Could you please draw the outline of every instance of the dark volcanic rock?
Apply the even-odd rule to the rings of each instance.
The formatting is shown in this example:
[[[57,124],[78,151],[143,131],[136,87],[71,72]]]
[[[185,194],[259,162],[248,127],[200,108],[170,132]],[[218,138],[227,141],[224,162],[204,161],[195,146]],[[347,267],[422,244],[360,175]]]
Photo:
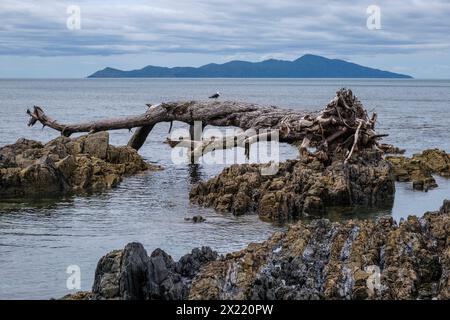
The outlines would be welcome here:
[[[192,189],[190,196],[192,202],[214,208],[220,211],[229,211],[236,215],[240,215],[250,212],[257,212],[261,218],[269,220],[283,220],[323,212],[326,207],[333,206],[359,205],[370,206],[392,204],[395,190],[395,178],[390,164],[382,158],[382,153],[373,151],[367,151],[353,157],[346,165],[343,160],[336,160],[329,165],[325,165],[315,158],[303,160],[291,160],[281,163],[277,174],[268,176],[261,174],[261,165],[234,165],[223,170],[221,174],[206,182],[201,182]]]
[[[145,170],[157,168],[146,163],[133,148],[125,147],[116,147],[109,145],[109,134],[105,132],[99,132],[72,139],[61,136],[44,145],[39,142],[24,139],[20,139],[14,144],[0,148],[0,195],[13,197],[36,194],[87,190],[96,190],[113,187],[119,183],[123,175],[134,174]]]
[[[92,292],[95,299],[123,299],[127,300],[146,299],[156,299],[171,300],[186,299],[189,293],[191,281],[203,265],[217,258],[217,253],[213,251],[208,247],[196,248],[191,253],[181,257],[178,262],[174,262],[172,258],[161,249],[155,249],[149,257],[141,243],[130,243],[122,250],[114,251],[101,258],[97,266],[93,288]]]
[[[118,282],[119,284],[119,293],[121,298],[128,300],[142,300],[148,296],[148,289],[146,288],[147,280],[148,258],[147,253],[141,243],[130,243],[125,248],[122,254],[122,260]]]

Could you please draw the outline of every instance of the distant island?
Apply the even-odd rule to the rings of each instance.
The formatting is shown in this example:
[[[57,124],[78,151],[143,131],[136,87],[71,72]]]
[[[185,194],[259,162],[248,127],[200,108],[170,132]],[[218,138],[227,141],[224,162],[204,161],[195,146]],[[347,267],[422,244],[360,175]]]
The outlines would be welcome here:
[[[363,66],[338,59],[330,59],[320,56],[307,54],[293,61],[271,59],[260,62],[232,61],[221,64],[210,63],[197,68],[193,67],[162,67],[149,65],[141,69],[125,71],[108,67],[98,71],[87,77],[90,78],[167,78],[171,77],[176,78],[413,78],[408,75],[390,72]]]

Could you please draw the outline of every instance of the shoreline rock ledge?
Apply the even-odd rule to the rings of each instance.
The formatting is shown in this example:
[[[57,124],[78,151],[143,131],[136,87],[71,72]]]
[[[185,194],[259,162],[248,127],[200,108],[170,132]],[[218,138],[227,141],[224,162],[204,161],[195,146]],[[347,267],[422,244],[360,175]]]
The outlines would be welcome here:
[[[121,181],[122,176],[161,168],[145,162],[141,156],[132,148],[124,146],[116,147],[109,144],[109,136],[108,132],[103,131],[74,138],[70,138],[61,136],[45,144],[32,140],[20,139],[15,143],[0,148],[0,197],[18,197],[40,194],[61,193],[85,191],[94,191],[114,187]]]
[[[207,247],[196,249],[176,262],[161,249],[156,249],[149,257],[140,243],[130,243],[122,250],[117,250],[107,254],[98,263],[92,292],[81,292],[63,297],[63,299],[264,299],[450,299],[450,201],[446,200],[439,211],[426,213],[420,218],[411,216],[397,224],[391,217],[380,218],[375,221],[363,220],[351,220],[340,223],[333,223],[325,219],[318,219],[308,223],[298,222],[290,227],[288,231],[275,233],[263,243],[252,243],[240,251],[220,256]]]

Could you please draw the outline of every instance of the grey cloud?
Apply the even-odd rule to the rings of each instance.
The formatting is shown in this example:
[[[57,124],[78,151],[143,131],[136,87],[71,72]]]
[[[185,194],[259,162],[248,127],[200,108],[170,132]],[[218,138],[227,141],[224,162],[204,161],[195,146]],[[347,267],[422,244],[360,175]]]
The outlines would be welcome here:
[[[382,14],[382,30],[370,31],[365,26],[367,16],[365,10],[373,1],[342,1],[329,3],[319,0],[305,4],[295,0],[247,1],[230,0],[210,1],[128,1],[126,5],[119,1],[106,2],[100,1],[53,1],[3,0],[0,4],[0,55],[41,56],[115,55],[154,52],[169,52],[214,53],[226,55],[245,55],[249,53],[262,55],[302,52],[315,52],[337,56],[343,56],[352,54],[401,53],[441,50],[448,50],[450,41],[449,30],[450,5],[444,0],[424,1],[378,1]],[[74,31],[66,30],[67,5],[80,5],[82,16],[82,29]]]

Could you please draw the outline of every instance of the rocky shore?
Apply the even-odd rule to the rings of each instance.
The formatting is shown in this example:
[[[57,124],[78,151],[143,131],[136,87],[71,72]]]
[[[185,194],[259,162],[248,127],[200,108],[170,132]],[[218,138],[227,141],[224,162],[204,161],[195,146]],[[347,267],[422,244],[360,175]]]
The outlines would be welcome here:
[[[276,233],[263,243],[251,243],[243,250],[220,256],[209,247],[196,248],[176,261],[162,249],[156,249],[149,256],[141,243],[130,243],[123,249],[108,253],[98,262],[92,291],[68,295],[63,299],[162,299],[167,300],[190,299],[450,299],[450,201],[446,200],[439,211],[426,213],[420,218],[412,216],[397,223],[390,216],[372,220],[351,220],[338,223],[323,219],[296,222],[285,232]],[[450,155],[438,149],[427,150],[410,158],[402,156],[384,156],[384,151],[374,149],[361,149],[348,156],[322,159],[317,155],[306,153],[299,159],[282,162],[276,175],[262,175],[261,165],[233,165],[211,180],[197,184],[191,191],[190,200],[195,203],[235,214],[257,213],[263,220],[284,221],[311,215],[319,215],[331,206],[374,206],[392,204],[395,191],[395,181],[411,181],[415,189],[426,191],[437,186],[432,174],[450,177]],[[62,193],[99,190],[116,186],[123,176],[160,168],[147,164],[133,148],[111,146],[107,132],[100,132],[73,138],[59,137],[45,144],[36,141],[20,139],[14,144],[0,148],[0,197],[19,197],[47,193]],[[204,221],[197,217],[192,222]]]
[[[413,216],[397,223],[390,217],[383,217],[375,221],[365,220],[352,220],[341,223],[332,223],[325,219],[317,219],[309,223],[297,222],[285,232],[276,233],[263,243],[253,243],[241,251],[219,256],[209,248],[195,249],[176,262],[164,251],[156,249],[149,257],[140,243],[130,243],[122,250],[114,251],[101,258],[97,267],[92,292],[82,292],[64,297],[66,299],[284,299],[450,299],[450,201],[446,200],[439,211],[426,213],[420,218]]]
[[[359,152],[346,164],[342,158],[338,158],[328,164],[315,157],[306,157],[299,160],[291,160],[281,163],[277,174],[266,176],[261,174],[262,165],[234,165],[223,170],[218,176],[194,186],[190,193],[190,202],[225,212],[231,212],[236,215],[256,212],[263,220],[282,221],[312,215],[319,215],[325,211],[327,207],[360,205],[365,206],[388,206],[393,204],[395,189],[395,181],[412,182],[413,189],[427,191],[438,186],[432,174],[436,174],[446,178],[450,177],[450,154],[438,149],[430,149],[414,155],[410,158],[404,156],[390,155],[383,157],[383,152],[363,150]]]
[[[347,164],[342,157],[326,164],[315,157],[305,157],[300,160],[291,160],[281,163],[277,175],[261,175],[261,165],[234,165],[225,169],[217,177],[205,182],[201,182],[193,188],[190,194],[191,202],[205,206],[212,207],[220,211],[231,212],[236,215],[256,212],[264,220],[280,221],[324,212],[327,207],[357,205],[371,206],[392,204],[395,191],[395,176],[391,164],[382,158],[383,152],[369,150],[356,154]]]
[[[413,189],[427,191],[430,189],[438,187],[436,182],[432,175],[435,174],[448,178],[450,177],[450,154],[449,154],[442,150],[436,149],[428,149],[419,154],[415,154],[410,158],[402,156],[388,156],[387,159],[394,167],[394,171],[397,181],[404,182],[412,182]]]
[[[61,136],[45,144],[33,140],[19,139],[16,143],[0,148],[0,196],[13,197],[41,194],[61,193],[99,190],[116,186],[121,180],[124,175],[135,174],[147,170],[154,170],[160,168],[145,162],[141,156],[133,149],[125,146],[117,147],[110,145],[108,132],[99,132],[94,134],[84,135],[73,139]]]

